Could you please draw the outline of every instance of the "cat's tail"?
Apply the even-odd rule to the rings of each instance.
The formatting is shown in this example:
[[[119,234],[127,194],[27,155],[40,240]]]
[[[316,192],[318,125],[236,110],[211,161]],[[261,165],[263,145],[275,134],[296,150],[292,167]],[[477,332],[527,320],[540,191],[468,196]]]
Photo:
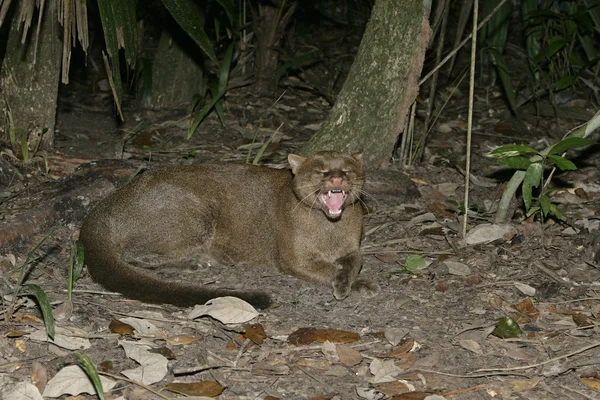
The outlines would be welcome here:
[[[213,288],[201,285],[196,285],[175,281],[165,280],[146,271],[127,263],[120,258],[118,252],[109,244],[110,240],[103,240],[87,231],[85,223],[80,235],[80,239],[84,247],[85,263],[93,279],[108,289],[121,293],[127,297],[150,303],[169,304],[186,307],[205,303],[209,300],[218,297],[231,296],[243,299],[255,307],[261,309],[269,308],[272,299],[263,291],[241,291]]]

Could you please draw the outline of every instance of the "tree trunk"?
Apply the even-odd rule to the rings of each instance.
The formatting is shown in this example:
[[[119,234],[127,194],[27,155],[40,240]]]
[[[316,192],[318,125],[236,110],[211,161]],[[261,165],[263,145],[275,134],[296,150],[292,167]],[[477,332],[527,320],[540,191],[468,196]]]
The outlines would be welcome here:
[[[164,28],[162,32],[153,64],[152,75],[152,108],[176,108],[190,104],[195,94],[202,94],[204,90],[202,59],[193,43],[189,44],[190,40],[175,29],[175,34],[171,33],[168,28]]]
[[[282,5],[282,0],[262,3],[258,3],[258,15],[254,15],[254,29],[256,36],[256,51],[255,55],[256,87],[257,92],[269,96],[273,96],[276,94],[277,86],[276,76],[279,59],[279,52],[277,48],[280,46],[282,35],[297,4],[296,2],[292,2],[285,10],[285,12],[279,12]]]
[[[10,31],[4,60],[0,74],[0,86],[3,94],[0,100],[0,106],[6,116],[5,129],[8,133],[11,123],[16,136],[17,154],[27,159],[22,146],[29,146],[29,150],[34,150],[38,147],[48,149],[52,148],[56,118],[56,110],[60,69],[62,53],[62,43],[61,38],[63,30],[58,22],[56,5],[56,1],[47,1],[42,15],[37,50],[36,64],[33,64],[35,48],[36,20],[32,25],[25,44],[21,43],[22,33],[19,29],[18,13],[16,13]]]
[[[430,2],[409,0],[377,0],[375,4],[358,52],[345,83],[329,116],[320,129],[299,152],[306,154],[321,150],[334,150],[350,152],[363,152],[367,169],[387,168],[399,134],[403,130],[410,105],[415,99],[418,92],[418,82],[430,36],[430,29],[428,21]]]

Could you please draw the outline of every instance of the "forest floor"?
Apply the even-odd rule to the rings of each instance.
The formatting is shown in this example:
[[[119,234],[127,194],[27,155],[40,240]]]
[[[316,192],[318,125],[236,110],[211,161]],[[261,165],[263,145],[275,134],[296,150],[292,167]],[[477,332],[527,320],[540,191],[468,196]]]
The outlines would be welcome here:
[[[55,152],[39,156],[26,167],[3,152],[1,158],[19,173],[1,183],[0,232],[37,207],[36,200],[43,192],[102,164],[80,165],[104,159],[126,158],[125,173],[113,183],[80,193],[76,204],[62,198],[51,212],[63,213],[52,223],[0,245],[0,293],[4,294],[0,330],[0,385],[6,398],[37,398],[23,382],[34,383],[48,394],[74,393],[84,378],[66,367],[77,363],[72,353],[86,353],[106,379],[116,383],[105,398],[146,399],[180,396],[165,389],[174,383],[211,383],[170,389],[224,399],[379,399],[419,399],[435,394],[450,399],[600,399],[600,266],[594,256],[593,237],[599,233],[600,197],[599,148],[570,154],[579,170],[553,175],[556,190],[551,197],[571,223],[515,217],[497,239],[470,245],[460,238],[460,218],[451,202],[463,202],[467,97],[456,92],[432,130],[423,161],[406,169],[394,164],[390,169],[411,179],[415,193],[375,198],[366,220],[362,245],[366,259],[362,273],[375,279],[383,289],[378,296],[366,300],[356,295],[342,301],[335,300],[329,288],[317,287],[277,272],[226,268],[200,269],[181,279],[194,279],[200,283],[269,290],[276,304],[244,324],[225,324],[207,316],[189,319],[190,309],[140,303],[108,292],[93,282],[85,270],[75,284],[71,303],[66,297],[69,255],[84,213],[140,166],[213,162],[245,162],[277,132],[260,160],[265,166],[283,166],[287,154],[301,146],[326,118],[331,106],[317,94],[287,88],[277,101],[260,97],[248,87],[227,92],[224,127],[212,114],[189,141],[185,139],[191,118],[184,112],[127,109],[126,122],[118,124],[104,105],[109,94],[86,95],[84,101],[71,94],[62,98]],[[511,174],[483,155],[497,146],[516,143],[542,149],[587,119],[540,117],[524,112],[532,136],[519,134],[500,94],[478,89],[473,130],[471,204],[476,206],[468,228],[491,225],[501,186]],[[45,290],[53,307],[56,329],[54,344],[46,343],[42,316],[34,300],[22,301],[10,309],[19,271],[29,252],[53,226],[57,228],[35,253],[26,284],[35,283]],[[492,333],[500,318],[509,317],[518,323],[523,333],[514,338],[500,338]],[[408,256],[420,255],[428,264],[421,270],[409,271],[404,267]],[[73,373],[62,392],[51,381],[61,371]],[[23,391],[23,397],[7,397],[14,388]],[[71,215],[65,209],[77,207],[82,211]]]

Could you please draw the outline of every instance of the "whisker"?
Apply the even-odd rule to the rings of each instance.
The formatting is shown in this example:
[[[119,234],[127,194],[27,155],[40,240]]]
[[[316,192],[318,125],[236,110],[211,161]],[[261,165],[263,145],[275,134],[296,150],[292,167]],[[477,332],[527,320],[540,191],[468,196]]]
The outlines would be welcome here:
[[[305,200],[309,198],[309,197],[318,193],[319,191],[320,190],[316,190],[312,192],[311,192],[301,199],[299,201],[296,205],[292,211],[293,212],[295,212],[298,207],[302,204],[303,204]],[[311,210],[314,203],[316,200],[316,195],[315,198],[312,204],[311,205]]]

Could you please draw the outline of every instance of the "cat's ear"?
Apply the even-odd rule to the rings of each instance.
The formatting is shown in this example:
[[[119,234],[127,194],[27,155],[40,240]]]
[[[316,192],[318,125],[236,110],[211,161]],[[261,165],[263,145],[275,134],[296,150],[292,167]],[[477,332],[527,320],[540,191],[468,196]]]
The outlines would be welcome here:
[[[297,171],[306,160],[306,158],[298,155],[293,154],[289,154],[288,157],[288,161],[292,169],[293,175],[297,174]]]
[[[358,153],[353,153],[351,156],[361,165],[363,165],[363,160],[364,160],[362,152],[356,152]]]

